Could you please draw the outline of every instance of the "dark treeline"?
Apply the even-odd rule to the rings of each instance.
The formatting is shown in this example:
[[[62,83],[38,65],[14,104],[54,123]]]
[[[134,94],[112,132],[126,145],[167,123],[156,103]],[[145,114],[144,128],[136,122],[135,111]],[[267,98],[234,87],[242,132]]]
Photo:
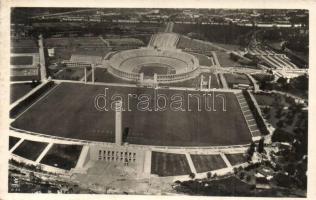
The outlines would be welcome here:
[[[248,45],[251,33],[257,29],[258,28],[242,26],[234,25],[222,25],[204,24],[206,25],[198,24],[175,24],[174,29],[173,31],[178,33],[187,35],[188,33],[192,38],[192,34],[196,39],[203,39],[211,42],[215,42],[227,44],[234,44],[244,46]],[[191,32],[194,31],[193,33]]]

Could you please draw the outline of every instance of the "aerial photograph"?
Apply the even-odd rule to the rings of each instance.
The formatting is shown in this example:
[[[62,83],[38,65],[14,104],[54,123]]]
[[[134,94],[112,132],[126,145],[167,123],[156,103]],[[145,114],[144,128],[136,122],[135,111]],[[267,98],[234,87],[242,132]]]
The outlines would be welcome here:
[[[8,193],[108,194],[133,195],[255,197],[307,197],[308,163],[309,29],[309,10],[299,9],[256,9],[140,8],[12,7],[10,11],[10,65],[9,146],[8,175]]]

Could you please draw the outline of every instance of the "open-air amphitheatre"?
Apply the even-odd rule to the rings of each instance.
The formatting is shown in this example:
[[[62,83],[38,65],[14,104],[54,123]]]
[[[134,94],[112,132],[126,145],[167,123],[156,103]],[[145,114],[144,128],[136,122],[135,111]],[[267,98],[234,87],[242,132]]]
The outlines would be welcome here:
[[[68,59],[62,60],[67,70],[75,69],[83,77],[79,80],[66,80],[62,78],[49,78],[38,85],[27,94],[11,104],[11,111],[10,152],[15,160],[41,166],[45,170],[53,172],[66,174],[87,173],[92,163],[99,162],[106,164],[113,163],[125,165],[134,169],[138,178],[155,177],[172,177],[176,180],[184,180],[189,179],[189,173],[195,173],[197,177],[205,177],[208,172],[216,173],[220,175],[232,172],[234,168],[249,165],[244,155],[252,141],[257,141],[267,131],[252,95],[246,91],[228,88],[225,78],[222,73],[216,73],[216,69],[220,67],[216,53],[210,51],[208,55],[190,53],[190,49],[178,48],[180,40],[190,41],[181,35],[173,33],[159,33],[152,36],[147,46],[139,48],[109,52],[99,56],[93,56],[83,53],[73,55]],[[170,108],[170,104],[161,111],[138,110],[141,93],[153,97],[158,94],[174,101],[175,94],[182,98],[185,111],[174,111]],[[102,95],[112,97],[119,94],[124,98],[120,109],[101,111],[95,108],[96,95]],[[177,87],[172,85],[184,82],[189,81],[196,83],[198,87]],[[100,81],[103,77],[102,70],[108,71],[106,77],[110,77],[116,83],[107,83]],[[164,104],[161,100],[150,99],[148,103]],[[41,53],[44,43],[40,37],[39,44]],[[45,73],[43,66],[40,73]],[[137,96],[129,99],[129,95]],[[127,108],[125,96],[129,104]],[[62,70],[59,74],[68,72]],[[70,148],[73,153],[68,154]],[[205,111],[204,106],[210,109]],[[179,99],[175,104],[179,105]]]

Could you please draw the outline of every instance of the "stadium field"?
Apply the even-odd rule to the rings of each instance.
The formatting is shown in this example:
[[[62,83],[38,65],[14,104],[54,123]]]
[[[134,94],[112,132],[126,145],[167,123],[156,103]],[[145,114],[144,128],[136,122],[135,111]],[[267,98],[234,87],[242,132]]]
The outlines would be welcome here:
[[[19,117],[11,124],[14,127],[30,131],[62,137],[96,141],[114,142],[114,112],[111,108],[111,98],[115,95],[120,95],[124,100],[124,108],[126,109],[122,114],[122,124],[123,128],[130,128],[126,141],[135,144],[154,145],[187,146],[230,145],[248,144],[251,140],[251,136],[235,95],[228,92],[214,92],[215,95],[220,94],[224,95],[226,99],[226,111],[223,111],[222,102],[221,98],[216,99],[214,105],[217,110],[205,111],[205,103],[202,98],[199,104],[197,98],[189,97],[189,95],[202,96],[205,92],[162,89],[158,90],[150,88],[134,88],[94,85],[87,85],[79,83],[62,83],[31,107]],[[145,94],[149,96],[148,104],[150,109],[154,109],[156,102],[154,95],[166,95],[167,103],[164,111],[143,111],[139,109],[139,100],[137,98],[130,98],[129,103],[130,107],[128,112],[128,99],[129,94],[133,96],[138,95]],[[171,96],[175,94],[184,97],[181,107],[184,111],[172,111],[170,108]],[[103,96],[99,104],[99,108],[106,107],[108,111],[99,111],[95,106],[95,96]],[[208,105],[212,106],[212,100],[208,100]],[[108,87],[106,96],[104,99],[105,89]],[[164,102],[159,101],[160,106],[164,106]],[[200,104],[201,111],[197,110]]]
[[[33,57],[31,56],[11,56],[11,65],[32,65],[33,61]]]
[[[192,154],[190,155],[192,159],[192,160],[197,172],[200,173],[215,170],[227,167],[225,163],[219,154],[215,155],[201,155],[195,154],[197,155]]]
[[[231,164],[232,165],[236,165],[241,164],[247,162],[247,160],[245,156],[243,155],[245,154],[225,154],[225,155]]]
[[[177,154],[158,152],[152,152],[152,158],[151,173],[160,176],[170,176],[185,175],[191,173],[190,168],[185,155],[183,154]]]
[[[82,149],[82,145],[74,145],[58,144],[54,144],[40,162],[44,164],[52,166],[63,169],[68,170],[75,167],[80,155]]]
[[[47,143],[41,142],[32,141],[28,140],[24,140],[13,152],[13,154],[15,154],[24,158],[35,161],[45,148],[47,145]]]
[[[155,73],[159,75],[170,74],[175,74],[175,70],[170,69],[170,67],[166,66],[167,67],[163,66],[162,66],[158,64],[157,65],[153,64],[154,65],[146,66],[142,66],[139,71],[139,73],[144,73],[144,76],[149,76],[153,77]]]

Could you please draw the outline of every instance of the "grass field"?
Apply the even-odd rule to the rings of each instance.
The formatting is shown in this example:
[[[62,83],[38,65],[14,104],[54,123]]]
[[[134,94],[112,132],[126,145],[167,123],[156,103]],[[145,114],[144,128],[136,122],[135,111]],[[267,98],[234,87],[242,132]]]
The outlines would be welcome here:
[[[58,72],[55,74],[54,73],[54,77],[55,79],[68,80],[79,80],[84,77],[84,69],[82,68],[64,68],[66,69],[62,69],[62,71]],[[88,74],[88,69],[87,72]]]
[[[144,46],[145,44],[141,40],[134,38],[120,38],[118,39],[107,39],[107,40],[111,46],[136,46],[134,47],[140,46]]]
[[[189,49],[201,51],[214,51],[218,50],[218,49],[211,45],[203,42],[191,39],[186,37],[180,36],[180,38],[177,44],[177,48],[184,49]]]
[[[247,162],[247,161],[246,157],[242,154],[225,154],[225,155],[231,164],[232,165],[236,165],[241,164]]]
[[[233,85],[236,84],[244,84],[251,85],[251,82],[248,77],[244,74],[224,74],[225,80],[226,78],[227,83],[230,88],[233,88]]]
[[[127,81],[116,77],[112,75],[108,72],[107,73],[107,69],[101,68],[96,68],[95,71],[95,82],[112,83],[136,83],[132,81]],[[88,81],[91,81],[91,75],[88,76]]]
[[[38,53],[39,51],[38,44],[37,46],[37,41],[32,39],[12,39],[11,42],[11,53]]]
[[[9,149],[10,149],[21,139],[16,137],[11,136],[9,138]]]
[[[109,52],[111,51],[111,48],[110,48],[103,46],[90,47],[89,45],[88,47],[82,46],[57,46],[59,47],[54,47],[55,49],[55,55],[54,57],[50,57],[49,60],[52,63],[65,60],[69,60],[70,59],[72,54],[79,54],[97,56],[104,56]]]
[[[80,155],[82,149],[82,145],[74,145],[58,144],[54,144],[43,158],[41,161],[41,163],[59,168],[63,169],[68,170],[75,167]]]
[[[41,142],[32,141],[28,140],[24,140],[13,152],[13,154],[15,154],[24,158],[35,161],[45,148],[47,145],[47,143]]]
[[[208,83],[208,77],[211,76],[211,88],[221,88],[219,83],[215,74],[211,73],[203,73],[201,74],[195,78],[188,80],[180,82],[164,84],[160,84],[163,85],[165,85],[173,87],[183,87],[196,88],[200,88],[200,76],[203,75],[204,77],[204,81],[207,81]]]
[[[195,56],[196,56],[199,61],[199,64],[205,66],[212,66],[213,64],[211,60],[206,56],[202,54],[194,53],[189,53],[191,54]]]
[[[164,66],[159,65],[161,64],[157,65],[153,64],[154,65],[143,66],[140,68],[139,73],[144,73],[144,76],[148,76],[153,77],[155,73],[158,75],[172,74],[171,73],[172,71],[174,75],[175,74],[175,70],[170,69],[167,65],[166,67]]]
[[[33,57],[31,56],[11,56],[11,60],[10,61],[11,65],[32,65],[33,61]]]
[[[10,76],[10,81],[27,81],[40,80],[40,76],[39,75],[37,76]]]
[[[232,60],[230,57],[230,55],[225,52],[216,51],[216,54],[220,64],[223,67],[237,67],[241,65],[241,64],[237,62]]]
[[[183,154],[161,153],[163,152],[152,152],[151,174],[155,174],[159,176],[170,176],[185,175],[191,173],[190,168],[185,155]]]
[[[10,103],[11,103],[17,100],[29,92],[40,83],[20,83],[18,84],[11,84],[10,87]]]
[[[123,128],[129,127],[127,142],[135,144],[160,145],[194,146],[248,144],[251,138],[245,121],[234,93],[225,93],[215,92],[215,94],[223,94],[226,98],[227,112],[222,111],[222,101],[219,99],[215,101],[214,105],[218,110],[206,111],[204,108],[204,100],[201,99],[202,111],[197,111],[198,105],[196,98],[190,98],[190,109],[193,111],[188,111],[187,107],[189,94],[194,95],[203,95],[203,93],[196,91],[184,91],[160,89],[157,94],[165,94],[169,100],[174,93],[184,96],[182,108],[186,111],[173,111],[169,108],[163,111],[142,111],[137,108],[138,100],[130,98],[130,111],[123,111]],[[110,108],[110,98],[114,95],[121,95],[125,100],[125,108],[127,109],[127,99],[128,94],[136,94],[134,95],[146,94],[150,96],[149,107],[153,108],[155,102],[154,98],[156,89],[144,88],[108,87],[107,93],[108,101],[108,111],[100,111],[95,108],[94,100],[97,95],[104,94],[105,86],[90,85],[70,83],[62,83],[45,97],[34,105],[13,122],[12,126],[18,128],[50,135],[80,139],[97,141],[114,142],[114,112]],[[101,101],[101,106],[105,105]],[[168,107],[171,102],[167,102]]]
[[[192,154],[190,155],[192,159],[192,160],[197,172],[199,173],[204,172],[215,170],[227,167],[225,163],[222,159],[220,155],[196,155]]]

